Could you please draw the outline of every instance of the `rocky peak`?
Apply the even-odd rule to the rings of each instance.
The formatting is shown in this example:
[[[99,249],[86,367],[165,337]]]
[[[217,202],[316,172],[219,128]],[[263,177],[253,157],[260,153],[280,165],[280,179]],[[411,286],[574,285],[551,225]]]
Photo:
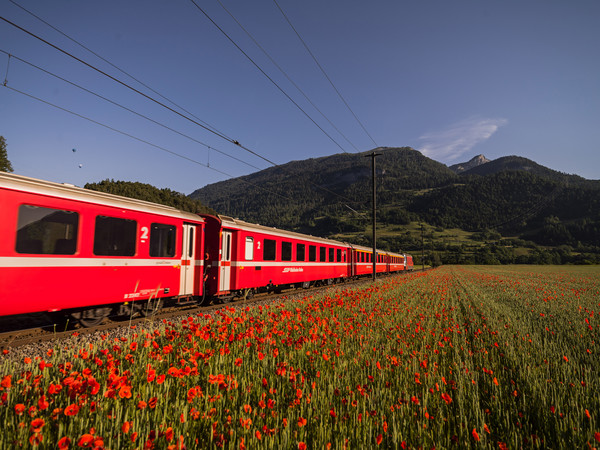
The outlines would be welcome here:
[[[473,168],[490,162],[483,154],[481,154],[474,157],[470,160],[468,162],[460,163],[448,167],[457,174]]]

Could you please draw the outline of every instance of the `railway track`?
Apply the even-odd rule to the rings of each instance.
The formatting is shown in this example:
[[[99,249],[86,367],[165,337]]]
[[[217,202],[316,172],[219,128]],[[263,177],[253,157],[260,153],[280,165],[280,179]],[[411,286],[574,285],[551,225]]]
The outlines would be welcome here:
[[[241,308],[248,306],[257,306],[261,304],[277,302],[288,299],[300,299],[307,296],[356,285],[367,284],[372,281],[364,279],[351,280],[338,284],[313,287],[306,289],[290,289],[279,294],[267,293],[256,294],[252,298],[201,306],[196,304],[188,306],[173,306],[165,307],[150,317],[108,318],[98,326],[85,328],[73,323],[57,323],[45,314],[39,313],[30,315],[14,316],[10,318],[0,318],[0,351],[6,353],[16,352],[25,354],[32,351],[35,347],[39,347],[38,354],[42,354],[54,346],[56,342],[69,342],[84,339],[92,341],[101,340],[106,340],[108,336],[130,335],[130,330],[151,328],[159,325],[164,322],[169,322],[200,314],[211,314],[225,307]],[[401,273],[388,276],[401,276]],[[22,351],[18,349],[28,349]]]

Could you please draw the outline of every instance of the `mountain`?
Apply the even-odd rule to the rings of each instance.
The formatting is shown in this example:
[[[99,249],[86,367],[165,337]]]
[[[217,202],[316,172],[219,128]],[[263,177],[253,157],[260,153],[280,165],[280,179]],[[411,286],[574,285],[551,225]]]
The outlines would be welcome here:
[[[479,175],[484,176],[506,171],[519,171],[531,173],[541,177],[567,183],[581,184],[587,181],[582,177],[576,175],[572,175],[553,170],[538,164],[530,159],[513,155],[499,158],[492,161],[488,161],[484,164],[474,165],[460,172],[461,175]]]
[[[455,164],[449,167],[452,171],[458,174],[469,170],[490,162],[484,155],[481,154],[474,157],[470,160],[468,162]]]
[[[267,225],[307,232],[318,230],[317,222],[323,218],[340,217],[352,210],[366,211],[371,201],[371,158],[367,158],[373,151],[356,154],[338,154],[325,157],[292,162],[260,171],[250,175],[213,184],[194,191],[190,197],[224,214]],[[374,150],[382,155],[376,158],[378,194],[378,201],[387,204],[401,203],[413,191],[433,188],[451,183],[458,180],[457,175],[444,165],[428,158],[412,148],[387,148],[382,147]]]
[[[490,161],[481,155],[462,165],[464,170],[459,173],[409,147],[396,148],[382,147],[373,150],[380,155],[376,159],[378,247],[386,250],[403,251],[424,256],[426,263],[479,263],[483,264],[514,263],[600,263],[600,180],[590,180],[549,169],[525,158],[510,156]],[[340,154],[291,162],[241,177],[205,186],[187,197],[169,190],[159,190],[149,185],[108,180],[85,187],[172,205],[195,212],[213,211],[265,225],[327,237],[362,245],[371,245],[372,151],[355,154]]]
[[[490,161],[481,154],[465,163],[447,167],[408,147],[396,148],[382,147],[373,150],[382,155],[376,158],[377,216],[381,248],[417,252],[421,249],[420,223],[441,234],[446,230],[460,230],[458,235],[473,236],[484,241],[516,239],[511,245],[494,246],[496,254],[488,254],[489,247],[482,242],[464,240],[451,246],[439,244],[436,250],[441,262],[544,262],[549,263],[572,262],[600,262],[600,182],[552,170],[523,157],[509,156]],[[355,154],[341,154],[292,162],[260,171],[250,175],[209,185],[195,191],[190,197],[223,214],[262,224],[326,237],[330,236],[363,245],[370,245],[371,201],[371,151]]]

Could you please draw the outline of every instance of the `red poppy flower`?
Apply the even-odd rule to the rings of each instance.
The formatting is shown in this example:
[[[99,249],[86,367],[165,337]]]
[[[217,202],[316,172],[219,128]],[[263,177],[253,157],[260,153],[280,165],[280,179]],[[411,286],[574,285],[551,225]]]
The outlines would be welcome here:
[[[11,380],[12,376],[10,375],[5,375],[0,382],[0,386],[4,388],[11,388],[12,384]]]
[[[119,390],[119,397],[122,398],[130,398],[132,397],[131,388],[130,386],[121,386],[121,388]]]
[[[475,428],[472,431],[472,435],[475,441],[480,441],[480,438]]]
[[[80,447],[83,447],[88,446],[93,442],[94,438],[94,436],[90,434],[83,434],[78,441],[77,445]]]
[[[30,436],[29,441],[32,446],[36,446],[40,444],[43,440],[43,435],[40,433],[35,433]]]
[[[377,446],[378,445],[380,445],[383,440],[383,438],[382,434],[379,434],[376,439]]]
[[[442,399],[447,403],[445,404],[450,404],[452,402],[452,398],[446,393],[442,393],[441,395]]]
[[[31,422],[31,431],[34,433],[40,433],[42,428],[45,424],[45,422],[43,419],[39,418],[35,419]]]
[[[301,427],[306,425],[307,421],[305,418],[300,417],[298,420],[298,426]]]
[[[76,415],[79,411],[80,407],[79,406],[75,404],[71,404],[66,407],[64,411],[64,414],[68,416],[72,416]]]
[[[60,450],[67,450],[69,447],[71,443],[71,439],[65,436],[58,441],[57,445],[59,449]]]

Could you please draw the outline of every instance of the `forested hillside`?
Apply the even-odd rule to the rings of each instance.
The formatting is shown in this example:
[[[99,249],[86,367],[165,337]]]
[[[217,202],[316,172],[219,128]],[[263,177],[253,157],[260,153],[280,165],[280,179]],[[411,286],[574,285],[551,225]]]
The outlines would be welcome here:
[[[107,179],[97,183],[88,183],[83,187],[87,189],[143,200],[174,207],[180,210],[197,213],[215,214],[215,211],[202,205],[202,203],[183,194],[167,189],[159,189],[151,185],[137,182],[116,181]]]
[[[376,159],[378,248],[414,253],[418,265],[424,261],[429,264],[452,263],[600,263],[600,181],[587,180],[543,167],[525,158],[512,156],[486,162],[460,174],[408,147],[375,149],[382,155]],[[84,186],[87,188],[164,204],[195,213],[223,214],[262,224],[371,246],[371,164],[370,151],[359,154],[341,154],[290,163],[201,188],[188,197],[168,189],[159,189],[147,184],[108,180]]]
[[[376,159],[377,175],[378,226],[382,231],[379,246],[393,250],[405,250],[418,254],[422,241],[430,241],[427,259],[442,262],[600,262],[600,183],[546,168],[528,159],[515,156],[500,158],[457,174],[446,166],[430,159],[412,148],[376,148],[381,155]],[[221,213],[267,225],[349,240],[369,245],[371,196],[371,158],[366,158],[371,152],[359,154],[340,154],[322,158],[297,161],[264,170],[247,176],[210,185],[195,191],[191,196]],[[435,236],[444,236],[447,229],[462,237],[453,239],[451,244],[435,242]],[[425,234],[421,236],[415,224],[424,224]]]

